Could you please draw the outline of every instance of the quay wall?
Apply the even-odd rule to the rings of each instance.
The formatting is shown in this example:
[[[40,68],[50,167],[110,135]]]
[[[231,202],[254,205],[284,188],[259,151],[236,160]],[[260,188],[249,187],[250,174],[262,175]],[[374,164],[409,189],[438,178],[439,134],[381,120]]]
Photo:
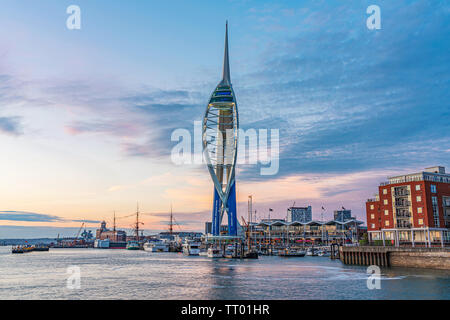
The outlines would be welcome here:
[[[342,262],[346,264],[361,265],[377,265],[383,267],[401,267],[424,268],[450,270],[450,248],[416,248],[376,247],[364,246],[362,247],[340,247],[339,252],[339,257]]]

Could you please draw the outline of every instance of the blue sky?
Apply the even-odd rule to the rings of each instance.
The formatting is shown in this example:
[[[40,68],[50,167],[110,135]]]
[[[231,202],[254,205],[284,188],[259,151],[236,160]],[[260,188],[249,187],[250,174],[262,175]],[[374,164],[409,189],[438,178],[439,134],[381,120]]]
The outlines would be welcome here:
[[[168,159],[173,144],[169,136],[176,127],[192,130],[193,122],[202,118],[206,101],[220,78],[223,49],[224,23],[228,18],[230,29],[231,78],[238,99],[241,128],[280,129],[280,170],[276,176],[260,176],[258,166],[242,166],[238,176],[239,210],[245,213],[246,197],[252,192],[257,210],[264,213],[272,206],[281,218],[291,203],[312,204],[314,215],[323,204],[329,212],[340,207],[352,208],[359,218],[365,219],[364,201],[374,193],[378,184],[391,174],[414,172],[433,165],[450,167],[449,56],[450,6],[447,1],[190,1],[3,1],[0,14],[0,142],[7,155],[0,160],[3,179],[0,183],[0,224],[45,227],[75,227],[75,220],[111,220],[113,209],[125,216],[133,211],[137,200],[145,211],[152,212],[146,225],[150,229],[163,229],[170,202],[174,204],[180,222],[187,229],[202,230],[202,223],[209,218],[212,186],[205,166],[174,166]],[[81,30],[66,30],[66,7],[75,3],[81,7]],[[368,30],[366,8],[373,3],[381,7],[381,30]],[[50,221],[43,221],[41,216],[57,217]],[[15,211],[33,214],[11,216]]]

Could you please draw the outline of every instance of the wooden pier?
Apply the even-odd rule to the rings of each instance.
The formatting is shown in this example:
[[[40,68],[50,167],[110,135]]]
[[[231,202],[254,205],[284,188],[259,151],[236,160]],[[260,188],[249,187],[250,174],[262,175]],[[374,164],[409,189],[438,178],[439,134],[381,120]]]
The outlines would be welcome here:
[[[377,265],[383,267],[390,267],[389,258],[389,251],[384,247],[340,247],[339,253],[339,257],[342,262],[346,264],[359,265]]]

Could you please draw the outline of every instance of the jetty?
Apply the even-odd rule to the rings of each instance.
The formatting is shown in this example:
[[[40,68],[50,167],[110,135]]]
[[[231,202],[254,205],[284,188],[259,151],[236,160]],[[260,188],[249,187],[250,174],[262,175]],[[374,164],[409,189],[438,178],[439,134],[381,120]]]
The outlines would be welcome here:
[[[424,268],[450,270],[450,248],[443,248],[437,247],[433,248],[403,247],[362,246],[341,246],[339,249],[339,258],[344,264],[355,265],[377,265],[381,267],[401,267]]]

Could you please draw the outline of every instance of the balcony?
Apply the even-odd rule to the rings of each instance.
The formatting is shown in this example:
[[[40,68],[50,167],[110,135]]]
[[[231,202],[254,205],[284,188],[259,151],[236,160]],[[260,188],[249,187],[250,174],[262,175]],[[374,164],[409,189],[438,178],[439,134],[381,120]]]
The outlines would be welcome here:
[[[411,223],[404,221],[397,221],[397,228],[410,228],[412,227]]]
[[[396,200],[395,202],[395,206],[398,207],[408,207],[410,206],[410,202],[406,200],[400,201]]]
[[[394,193],[394,197],[400,197],[409,196],[410,194],[411,193],[407,190],[398,190],[400,191],[395,191]]]

